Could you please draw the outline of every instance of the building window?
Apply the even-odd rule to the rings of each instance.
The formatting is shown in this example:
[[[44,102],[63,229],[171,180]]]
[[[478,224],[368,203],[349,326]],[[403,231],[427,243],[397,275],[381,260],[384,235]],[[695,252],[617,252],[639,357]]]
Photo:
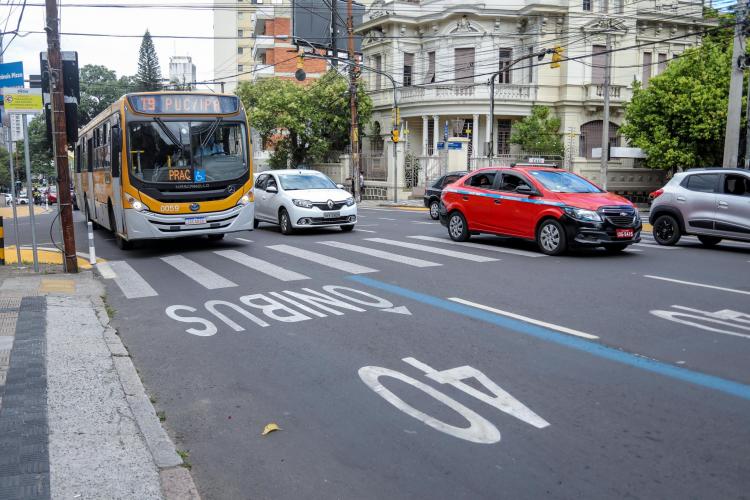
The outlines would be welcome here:
[[[469,85],[474,83],[475,48],[456,48],[454,53],[455,75],[455,80],[457,84]]]
[[[403,78],[403,86],[407,87],[412,85],[412,81],[414,61],[414,53],[404,53]]]
[[[498,146],[497,150],[497,154],[504,155],[510,155],[510,150],[511,124],[511,120],[501,119],[497,121],[497,128],[498,132],[497,141]]]
[[[666,69],[667,65],[667,54],[665,53],[659,53],[658,56],[658,72],[659,74],[663,73]]]
[[[239,72],[243,72],[244,70],[244,66],[241,64],[240,63],[237,67],[237,71]]]
[[[615,0],[614,3],[614,9],[615,13],[621,14],[624,13],[624,1],[622,0]]]
[[[377,54],[374,58],[374,63],[376,71],[375,76],[375,90],[381,90],[382,86],[382,76],[380,73],[382,70],[382,56]]]
[[[238,38],[242,38],[244,35],[244,31],[242,29],[238,29],[237,34]]]
[[[593,56],[592,59],[592,83],[599,84],[603,84],[605,79],[606,63],[606,54],[602,53],[606,50],[606,46],[600,45],[594,45],[592,49]]]
[[[652,52],[644,52],[643,55],[642,83],[644,89],[646,88],[651,77],[652,71]]]
[[[512,61],[512,49],[504,48],[499,50],[499,69],[500,73],[498,77],[498,83],[505,84],[511,84],[511,72],[509,68]]]
[[[382,156],[384,151],[384,140],[382,136],[382,131],[381,126],[379,122],[375,121],[373,124],[372,135],[370,142],[371,148],[371,152],[373,156]]]
[[[583,0],[583,7],[582,7],[584,11],[591,11],[592,9],[592,0]]]
[[[434,143],[434,137],[435,123],[433,119],[428,119],[428,148],[427,152],[429,156],[435,155],[436,146]]]
[[[433,51],[427,53],[427,69],[425,73],[425,78],[424,83],[426,84],[435,83],[435,71],[436,53]]]
[[[531,84],[533,83],[533,75],[534,65],[529,63],[528,68],[528,83]],[[533,57],[534,51],[533,47],[528,47],[528,52],[529,60],[533,60],[532,55]]]
[[[238,47],[237,49],[237,53],[239,54],[243,54],[244,50],[243,47]]]
[[[602,134],[603,120],[597,120],[586,123],[581,126],[581,130],[579,148],[579,154],[589,159],[593,159],[593,149],[597,148],[601,148],[602,142]],[[617,147],[620,145],[619,126],[610,122],[609,127],[609,142],[611,147]]]

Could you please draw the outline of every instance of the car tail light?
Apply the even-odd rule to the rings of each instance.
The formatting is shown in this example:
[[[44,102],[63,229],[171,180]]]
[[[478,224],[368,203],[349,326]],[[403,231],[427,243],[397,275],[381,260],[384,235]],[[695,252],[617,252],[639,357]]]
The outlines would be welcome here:
[[[653,200],[657,198],[664,193],[664,190],[663,189],[659,189],[655,191],[654,191],[649,194],[649,199],[652,200]]]

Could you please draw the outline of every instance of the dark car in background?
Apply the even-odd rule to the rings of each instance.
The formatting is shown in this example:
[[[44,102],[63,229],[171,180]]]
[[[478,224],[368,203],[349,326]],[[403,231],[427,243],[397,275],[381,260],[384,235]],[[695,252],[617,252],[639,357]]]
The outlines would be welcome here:
[[[453,171],[455,172],[450,172],[440,177],[436,180],[428,187],[426,188],[424,196],[424,204],[429,210],[430,215],[433,220],[439,220],[439,210],[441,194],[444,187],[458,180],[467,174],[467,171]]]

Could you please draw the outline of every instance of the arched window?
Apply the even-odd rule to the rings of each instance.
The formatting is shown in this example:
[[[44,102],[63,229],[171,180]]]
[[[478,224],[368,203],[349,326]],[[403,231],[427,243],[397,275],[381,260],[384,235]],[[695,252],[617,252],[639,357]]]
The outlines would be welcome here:
[[[593,149],[602,147],[602,134],[603,120],[595,120],[583,124],[580,129],[580,134],[579,155],[584,156],[589,159],[593,159]],[[611,147],[616,147],[620,145],[621,139],[619,133],[619,126],[611,122],[609,124],[609,142]]]
[[[371,138],[370,139],[371,153],[376,156],[383,154],[384,148],[384,140],[382,136],[381,126],[379,122],[375,121],[372,126]]]

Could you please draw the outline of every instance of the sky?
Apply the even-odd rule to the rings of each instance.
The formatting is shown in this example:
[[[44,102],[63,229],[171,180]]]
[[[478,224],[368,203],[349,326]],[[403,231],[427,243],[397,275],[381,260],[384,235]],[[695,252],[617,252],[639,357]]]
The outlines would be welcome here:
[[[133,75],[137,72],[138,52],[143,34],[148,28],[152,35],[170,35],[213,36],[213,14],[211,10],[191,8],[100,8],[66,6],[66,4],[104,4],[103,0],[63,0],[61,14],[61,32],[80,33],[103,33],[125,35],[137,35],[137,38],[107,38],[84,36],[61,36],[61,50],[78,52],[79,66],[98,63],[116,71],[118,77],[124,75]],[[197,80],[202,81],[213,79],[213,40],[161,39],[155,38],[154,42],[162,69],[162,77],[168,77],[169,56],[190,55],[197,68]],[[4,62],[23,61],[25,76],[39,73],[39,53],[46,50],[46,35],[42,33],[16,37],[3,56]],[[44,31],[44,0],[28,0],[19,31]],[[3,32],[15,30],[21,9],[22,0],[0,0],[0,27]],[[159,5],[204,6],[210,5],[211,0],[159,0]],[[113,0],[118,5],[126,4],[139,6],[155,3],[149,0]],[[6,45],[12,35],[5,35],[2,43]]]

